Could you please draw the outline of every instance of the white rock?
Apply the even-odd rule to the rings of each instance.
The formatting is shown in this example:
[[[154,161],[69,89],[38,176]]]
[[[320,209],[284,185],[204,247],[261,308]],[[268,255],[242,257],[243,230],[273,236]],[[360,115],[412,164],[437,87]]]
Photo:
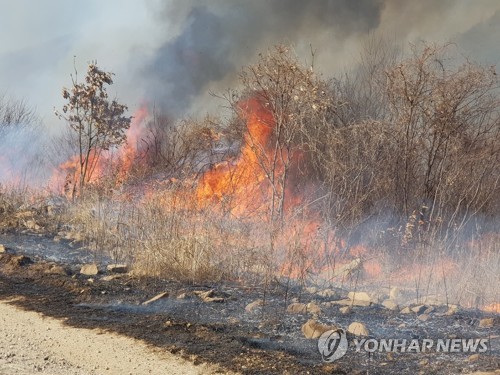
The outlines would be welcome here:
[[[93,264],[87,264],[82,266],[80,270],[80,274],[90,276],[99,274],[98,273],[98,268],[96,264],[95,263]]]
[[[372,302],[372,299],[368,293],[364,292],[350,292],[348,293],[348,297],[350,300],[357,301],[355,300],[360,301]]]
[[[369,331],[368,330],[364,324],[359,322],[354,322],[350,324],[347,330],[349,332],[357,336],[367,336],[369,335]]]
[[[313,319],[310,319],[303,325],[301,329],[304,335],[307,339],[313,339],[318,338],[325,332],[329,330],[333,330],[338,329],[338,328],[334,326],[324,325],[320,323]]]
[[[398,304],[392,299],[388,299],[384,301],[383,300],[382,304],[386,309],[391,310],[398,310],[399,308]]]
[[[169,294],[168,292],[163,292],[146,301],[141,304],[143,305],[147,305],[157,301],[161,299],[166,298],[170,295]]]
[[[115,273],[127,273],[128,271],[128,266],[125,264],[108,264],[106,268],[108,272]]]
[[[263,306],[264,302],[262,299],[258,299],[248,304],[245,308],[245,309],[248,313],[252,313],[256,311],[258,309]]]

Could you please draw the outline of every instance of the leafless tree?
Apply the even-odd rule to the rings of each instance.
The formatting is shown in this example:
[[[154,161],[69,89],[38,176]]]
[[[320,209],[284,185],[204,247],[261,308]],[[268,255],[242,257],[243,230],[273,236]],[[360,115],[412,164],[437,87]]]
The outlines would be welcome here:
[[[5,95],[0,96],[0,127],[19,126],[31,126],[36,125],[39,121],[34,109],[27,104],[25,100],[21,99],[20,100],[12,98],[10,98]]]
[[[71,89],[63,88],[62,94],[67,103],[62,107],[62,112],[56,111],[56,115],[66,121],[71,129],[76,133],[78,141],[79,175],[79,186],[81,193],[85,185],[91,178],[97,164],[103,152],[126,141],[125,131],[130,127],[131,118],[123,115],[128,108],[114,100],[109,99],[105,86],[113,84],[112,73],[103,71],[94,63],[89,63],[85,80],[82,84],[78,80],[78,73],[75,66],[75,75],[71,75],[72,85]]]
[[[300,183],[298,174],[304,172],[297,163],[306,159],[302,155],[313,152],[320,148],[322,128],[329,113],[334,109],[335,103],[328,89],[328,84],[317,75],[312,68],[301,64],[290,48],[283,46],[278,46],[264,54],[260,54],[258,63],[245,68],[241,75],[241,81],[244,88],[243,97],[256,99],[264,109],[260,119],[265,125],[271,128],[272,134],[267,145],[262,144],[250,131],[247,136],[251,143],[260,165],[271,187],[271,192],[269,214],[272,222],[282,222],[287,191],[287,185],[292,178],[295,183]],[[239,97],[232,105],[243,118],[247,109],[241,107],[241,101]],[[266,113],[271,117],[266,119]]]

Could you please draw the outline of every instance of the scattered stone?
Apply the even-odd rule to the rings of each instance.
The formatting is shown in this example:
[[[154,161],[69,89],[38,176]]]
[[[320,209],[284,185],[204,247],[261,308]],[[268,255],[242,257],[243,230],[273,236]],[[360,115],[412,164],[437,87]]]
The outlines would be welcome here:
[[[250,303],[245,307],[245,311],[249,313],[253,313],[258,309],[264,305],[264,302],[261,298]]]
[[[369,331],[368,330],[364,324],[359,322],[352,322],[347,329],[347,331],[357,336],[367,336],[369,335]]]
[[[177,299],[188,299],[194,296],[193,295],[193,294],[189,292],[184,292],[182,293],[177,296]]]
[[[307,308],[306,304],[302,303],[292,303],[287,307],[287,311],[288,313],[297,314],[303,314],[307,313]]]
[[[349,306],[344,306],[339,309],[340,313],[341,313],[345,315],[350,314],[352,312],[352,308]]]
[[[426,306],[424,305],[419,305],[412,307],[411,310],[412,311],[417,314],[419,314],[423,312],[426,308]]]
[[[215,294],[213,288],[212,290],[206,291],[194,291],[194,292],[203,302],[210,303],[220,303],[224,302],[224,298],[220,297],[215,297]]]
[[[318,338],[325,332],[329,330],[334,330],[338,328],[334,326],[324,325],[320,323],[313,319],[310,319],[303,325],[301,329],[304,335],[307,339],[314,339]]]
[[[495,322],[494,318],[482,318],[479,323],[479,327],[484,328],[490,328],[494,326]]]
[[[471,362],[475,362],[479,360],[480,358],[480,354],[478,353],[474,353],[476,354],[473,354],[468,357],[468,361]]]
[[[423,313],[425,314],[422,314],[418,316],[418,320],[425,322],[426,321],[430,319],[430,315]]]
[[[435,315],[442,316],[450,316],[455,314],[458,310],[458,306],[456,305],[448,305],[448,309],[444,312],[440,313],[438,313]],[[446,308],[446,305],[443,305],[442,308]]]
[[[321,310],[320,306],[313,302],[311,302],[307,304],[306,309],[307,307],[307,312],[312,314],[317,315],[321,314]]]
[[[106,268],[108,272],[115,273],[127,273],[128,271],[128,266],[125,264],[108,264]]]
[[[349,292],[348,294],[348,298],[353,301],[360,301],[372,303],[372,298],[365,292]]]
[[[2,244],[0,244],[0,253],[5,253],[6,251],[6,249],[4,245]]]
[[[403,308],[400,312],[400,313],[405,314],[410,314],[412,312],[409,307],[407,307]]]
[[[398,310],[399,308],[398,304],[392,299],[388,299],[384,301],[383,300],[382,304],[386,309],[391,310]]]
[[[141,304],[143,305],[147,305],[157,301],[161,299],[166,298],[170,295],[169,294],[168,292],[163,292],[146,301]]]
[[[388,352],[386,356],[386,357],[388,361],[392,361],[394,360],[394,356],[392,352]]]
[[[95,263],[93,264],[87,264],[82,266],[80,270],[80,274],[90,276],[99,274],[98,273],[98,268],[96,264]]]
[[[430,306],[426,309],[425,309],[423,313],[425,314],[429,314],[435,311],[435,308],[432,306]]]
[[[406,324],[404,323],[402,323],[398,325],[398,328],[406,328]]]

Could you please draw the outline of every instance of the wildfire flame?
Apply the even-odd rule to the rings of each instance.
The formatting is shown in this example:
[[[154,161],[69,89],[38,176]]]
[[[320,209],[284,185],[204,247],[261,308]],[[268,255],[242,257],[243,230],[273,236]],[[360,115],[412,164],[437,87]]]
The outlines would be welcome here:
[[[280,275],[298,279],[312,272],[331,280],[339,275],[343,278],[353,270],[361,270],[369,280],[387,280],[398,285],[415,285],[424,274],[438,274],[447,278],[459,275],[459,267],[449,258],[440,259],[429,265],[422,264],[402,267],[387,274],[383,257],[378,255],[376,250],[364,244],[347,247],[345,239],[339,238],[308,205],[307,193],[315,190],[312,183],[307,184],[307,178],[296,173],[305,157],[300,150],[284,156],[291,162],[289,166],[291,172],[282,192],[276,181],[284,171],[283,158],[276,160],[275,118],[264,102],[254,97],[241,102],[238,107],[246,125],[246,131],[242,141],[239,156],[217,164],[202,174],[193,193],[188,189],[181,188],[172,193],[168,199],[157,192],[144,188],[144,197],[153,200],[166,210],[172,209],[172,201],[179,208],[191,211],[209,209],[223,213],[229,213],[235,218],[261,224],[263,228],[269,228],[269,212],[274,194],[284,194],[285,198],[283,205],[286,225],[274,239],[276,247],[284,250],[278,256],[276,272]],[[127,132],[127,143],[111,154],[102,155],[90,182],[96,182],[104,175],[114,155],[116,183],[126,182],[134,163],[141,154],[140,141],[146,129],[147,107],[142,105],[135,113],[130,127]],[[78,156],[74,156],[59,167],[54,176],[55,181],[77,184],[79,160]],[[496,313],[500,312],[500,306],[497,302],[481,307],[484,311]],[[332,263],[331,258],[343,254],[334,260],[335,270],[328,270]],[[270,175],[269,163],[273,160],[274,176]]]
[[[226,206],[233,215],[240,217],[254,213],[262,208],[271,187],[264,171],[259,164],[258,152],[256,152],[256,148],[262,149],[267,156],[270,152],[269,145],[274,125],[274,120],[271,113],[256,99],[250,99],[239,105],[247,124],[247,132],[244,137],[240,155],[238,159],[220,163],[205,173],[199,182],[196,194],[197,200],[202,207],[210,203],[217,203]]]
[[[104,176],[115,175],[116,183],[122,183],[127,179],[134,160],[137,156],[139,148],[138,146],[140,138],[145,129],[145,121],[148,115],[148,110],[146,105],[142,105],[134,114],[129,128],[126,133],[127,137],[127,142],[116,150],[113,150],[99,154],[90,153],[88,163],[92,167],[87,182],[91,184],[100,181]],[[78,194],[78,187],[80,180],[80,155],[75,155],[59,165],[53,172],[49,185],[54,190],[63,190],[64,195],[71,196]],[[106,173],[117,169],[114,168],[118,168],[116,173]]]

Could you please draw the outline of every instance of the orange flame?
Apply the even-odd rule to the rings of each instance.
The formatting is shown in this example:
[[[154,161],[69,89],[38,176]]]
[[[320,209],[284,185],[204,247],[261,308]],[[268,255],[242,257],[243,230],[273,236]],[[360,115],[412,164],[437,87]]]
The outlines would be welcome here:
[[[271,113],[256,99],[250,99],[244,103],[240,107],[247,122],[247,132],[244,138],[239,159],[221,163],[205,173],[200,182],[196,193],[198,202],[204,207],[210,202],[223,204],[232,213],[239,217],[260,210],[265,200],[270,187],[269,182],[264,171],[259,164],[259,155],[255,149],[267,151],[274,125],[274,120]]]
[[[136,157],[138,152],[139,139],[145,130],[145,120],[149,114],[147,108],[144,104],[135,112],[130,126],[126,133],[127,137],[127,142],[116,151],[102,152],[101,154],[91,153],[89,157],[88,164],[90,169],[86,183],[96,183],[100,181],[104,175],[115,175],[116,183],[121,183],[125,181]],[[65,195],[72,196],[78,193],[78,186],[80,182],[81,161],[79,155],[75,155],[59,165],[53,172],[49,184],[52,190],[62,190]],[[114,170],[118,167],[117,173],[105,173]]]
[[[272,202],[274,196],[284,196],[284,208],[288,210],[301,204],[304,200],[302,194],[298,194],[291,188],[293,184],[292,177],[288,178],[284,192],[280,179],[284,171],[283,160],[291,159],[290,169],[295,168],[303,156],[299,151],[290,156],[285,148],[277,150],[277,146],[273,139],[273,134],[276,124],[272,113],[262,101],[256,98],[251,98],[239,104],[239,108],[243,117],[246,121],[247,132],[244,137],[239,157],[235,160],[226,161],[218,164],[204,174],[198,185],[196,196],[201,207],[205,207],[210,203],[216,203],[237,217],[241,218],[263,213],[267,210],[266,203]]]

